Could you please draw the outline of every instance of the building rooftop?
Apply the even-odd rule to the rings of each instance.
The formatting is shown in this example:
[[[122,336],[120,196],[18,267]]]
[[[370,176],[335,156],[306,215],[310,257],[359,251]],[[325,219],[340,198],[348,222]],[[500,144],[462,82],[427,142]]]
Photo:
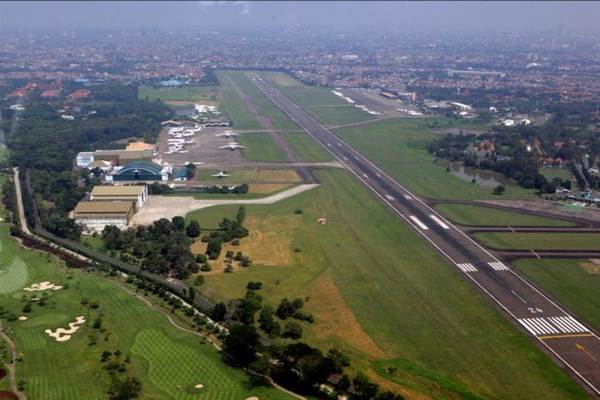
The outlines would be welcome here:
[[[131,171],[139,170],[143,170],[149,172],[153,174],[160,175],[162,170],[161,166],[155,163],[147,161],[137,161],[129,163],[125,166],[117,173],[119,175]]]
[[[126,214],[130,212],[133,207],[133,201],[81,201],[76,205],[74,212],[76,216],[79,214]]]
[[[144,185],[136,185],[134,186],[96,186],[92,189],[91,194],[93,196],[136,196],[141,194],[144,190]]]

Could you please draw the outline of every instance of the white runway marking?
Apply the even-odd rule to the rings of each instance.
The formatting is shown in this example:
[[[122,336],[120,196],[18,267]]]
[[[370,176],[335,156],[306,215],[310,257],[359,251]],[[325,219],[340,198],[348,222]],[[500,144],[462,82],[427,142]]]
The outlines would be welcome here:
[[[498,271],[509,270],[509,269],[506,265],[501,262],[488,262],[488,265],[493,268],[493,269]]]
[[[527,329],[533,335],[538,336],[560,334],[585,333],[590,332],[586,327],[570,316],[555,316],[557,317],[524,318],[518,319],[519,323]]]
[[[348,158],[345,156],[343,157],[345,161],[348,161]]]
[[[462,263],[456,265],[464,272],[477,272],[477,269],[470,263]]]
[[[368,175],[364,173],[362,174],[364,178],[368,178]]]
[[[405,194],[404,197],[408,200],[412,200],[412,197],[408,195]]]
[[[449,226],[447,225],[441,220],[436,216],[434,215],[430,215],[430,218],[433,220],[444,229],[449,229]]]
[[[390,195],[385,195],[385,197],[389,200],[394,200],[394,197]]]
[[[376,172],[376,176],[379,178],[381,178],[381,174],[377,173]]]
[[[360,159],[356,156],[354,156],[355,161],[356,160],[358,160]]]
[[[337,143],[338,147],[342,147],[342,144],[339,142]]]
[[[420,228],[424,230],[428,230],[429,228],[415,216],[409,216]]]
[[[330,147],[332,146],[331,143],[327,143],[327,146]]]

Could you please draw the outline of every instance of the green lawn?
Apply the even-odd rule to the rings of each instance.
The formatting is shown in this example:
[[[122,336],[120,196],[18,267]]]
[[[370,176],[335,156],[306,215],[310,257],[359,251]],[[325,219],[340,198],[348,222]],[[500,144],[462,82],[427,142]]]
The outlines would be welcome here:
[[[138,97],[141,99],[147,98],[151,100],[159,99],[165,102],[175,101],[176,102],[189,102],[218,103],[218,88],[213,86],[191,86],[173,87],[157,88],[150,86],[140,86],[138,93]]]
[[[310,113],[323,124],[332,125],[339,125],[369,120],[374,118],[374,116],[362,110],[355,107],[332,93],[330,88],[312,86],[308,86],[284,73],[280,72],[260,72],[261,76],[266,79],[290,98],[290,99]]]
[[[468,393],[491,399],[531,399],[544,392],[544,399],[569,399],[586,397],[580,388],[485,300],[419,237],[378,202],[345,171],[323,170],[317,172],[322,185],[318,188],[270,206],[246,206],[246,223],[251,232],[250,240],[258,240],[268,231],[274,237],[260,243],[269,254],[288,251],[290,263],[270,266],[259,264],[231,274],[207,275],[203,292],[218,299],[227,299],[242,295],[248,280],[264,282],[262,292],[267,302],[275,304],[281,297],[309,297],[306,308],[315,315],[316,324],[304,327],[306,338],[312,343],[325,348],[335,345],[352,355],[354,364],[364,371],[371,367],[380,372],[380,363],[400,367],[404,374],[399,383],[435,398],[459,398]],[[223,216],[232,217],[237,209],[236,205],[195,211],[187,216],[198,220],[203,227],[215,226]],[[369,339],[385,352],[384,361],[367,354]],[[327,216],[327,225],[316,224],[316,218]],[[335,283],[334,287],[322,286],[328,276]],[[304,211],[302,215],[293,214],[298,207]],[[254,260],[260,254],[248,252]],[[283,243],[283,249],[273,242]],[[339,292],[342,300],[335,300]],[[352,324],[356,320],[360,329]],[[418,368],[405,368],[407,364]]]
[[[564,180],[571,180],[571,178],[572,174],[570,170],[565,168],[541,168],[540,167],[539,172],[543,175],[549,180],[551,180],[556,177],[560,178]]]
[[[233,122],[236,129],[246,129],[259,130],[264,128],[246,105],[233,86],[231,82],[232,80],[240,90],[248,96],[259,115],[271,120],[274,129],[291,130],[297,130],[298,126],[274,105],[250,80],[243,71],[218,71],[217,74],[221,87],[221,91],[226,109]]]
[[[430,198],[455,199],[492,199],[535,198],[534,191],[521,188],[515,183],[506,186],[506,192],[501,196],[492,195],[493,188],[488,188],[461,179],[446,171],[446,165],[442,162],[436,162],[427,149],[428,143],[438,136],[431,130],[442,126],[459,127],[461,123],[453,123],[450,119],[440,118],[403,118],[375,122],[367,125],[337,129],[334,131],[387,172],[396,178],[399,182],[418,194]]]
[[[3,223],[0,227],[0,242],[2,246],[0,273],[6,271],[9,260],[21,260],[27,280],[8,289],[2,278],[3,290],[0,294],[0,305],[9,311],[21,316],[23,306],[22,297],[42,296],[41,292],[28,293],[22,290],[24,286],[44,280],[67,286],[61,290],[48,292],[48,302],[43,307],[34,301],[27,321],[3,321],[6,330],[14,339],[23,361],[18,363],[17,376],[26,382],[26,394],[29,399],[67,400],[74,399],[105,399],[109,380],[99,361],[101,352],[120,350],[124,356],[131,355],[128,371],[142,380],[144,399],[195,399],[199,397],[211,399],[243,399],[253,395],[268,399],[288,398],[280,392],[265,388],[247,389],[244,374],[223,364],[217,351],[209,344],[204,344],[200,338],[180,331],[173,327],[163,315],[151,309],[141,301],[119,288],[114,282],[95,274],[86,274],[60,265],[46,254],[21,249],[15,240],[8,237],[8,226]],[[48,336],[43,330],[65,327],[79,315],[84,315],[87,320],[68,342],[58,342]],[[104,332],[92,329],[92,322],[102,312]],[[98,302],[100,306],[96,311],[81,304],[83,298]],[[206,387],[198,392],[192,387],[200,382]],[[89,346],[90,335],[96,336],[97,344]],[[183,390],[176,389],[181,383]]]
[[[486,232],[474,234],[476,238],[487,246],[499,249],[523,249],[546,250],[558,249],[581,250],[600,250],[600,233],[544,233],[504,232]]]
[[[252,161],[274,162],[283,161],[287,161],[286,155],[277,145],[273,140],[270,134],[266,132],[256,132],[252,133],[242,133],[239,137],[239,142],[246,147],[242,151],[245,159]]]
[[[332,157],[324,148],[305,132],[284,132],[282,134],[294,153],[300,161],[317,162],[331,161]]]
[[[522,259],[512,264],[529,279],[537,284],[561,303],[599,329],[600,325],[600,287],[600,274],[594,271],[600,271],[600,266],[596,266],[593,273],[587,271],[581,265],[594,266],[587,260],[565,259]]]
[[[487,226],[574,226],[574,224],[567,221],[540,217],[531,215],[485,207],[462,204],[439,204],[434,207],[446,217],[456,223],[464,225]]]

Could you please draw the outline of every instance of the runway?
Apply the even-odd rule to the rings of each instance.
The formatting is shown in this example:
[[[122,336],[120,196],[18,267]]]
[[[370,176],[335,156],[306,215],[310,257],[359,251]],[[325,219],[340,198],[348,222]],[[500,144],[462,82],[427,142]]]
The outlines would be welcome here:
[[[455,266],[458,273],[471,282],[483,293],[490,298],[523,333],[532,337],[560,366],[565,368],[588,391],[600,399],[600,339],[592,329],[547,296],[515,272],[512,268],[472,239],[458,227],[447,220],[435,210],[322,125],[273,86],[260,77],[250,77],[256,86],[307,133],[323,146],[369,190],[401,219],[409,225]]]

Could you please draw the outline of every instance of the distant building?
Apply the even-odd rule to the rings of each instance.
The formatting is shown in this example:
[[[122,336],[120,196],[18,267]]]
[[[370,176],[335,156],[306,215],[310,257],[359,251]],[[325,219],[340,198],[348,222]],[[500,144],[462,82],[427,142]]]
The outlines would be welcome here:
[[[76,159],[76,163],[77,167],[81,168],[85,168],[94,161],[94,153],[92,152],[81,152],[77,154]]]
[[[93,153],[95,160],[114,161],[117,165],[125,165],[137,161],[152,161],[154,153],[152,149],[146,149],[144,150],[98,150]]]
[[[73,213],[73,217],[77,223],[83,226],[85,232],[100,232],[108,225],[114,225],[121,229],[126,229],[135,212],[134,201],[83,201],[78,203]]]
[[[137,161],[126,165],[120,169],[112,176],[107,176],[107,181],[146,181],[150,182],[159,181],[168,181],[171,169],[167,167],[164,168],[155,163],[147,161]]]
[[[136,210],[143,206],[148,197],[147,185],[137,185],[135,186],[95,186],[90,193],[90,201],[130,201],[135,203]]]

